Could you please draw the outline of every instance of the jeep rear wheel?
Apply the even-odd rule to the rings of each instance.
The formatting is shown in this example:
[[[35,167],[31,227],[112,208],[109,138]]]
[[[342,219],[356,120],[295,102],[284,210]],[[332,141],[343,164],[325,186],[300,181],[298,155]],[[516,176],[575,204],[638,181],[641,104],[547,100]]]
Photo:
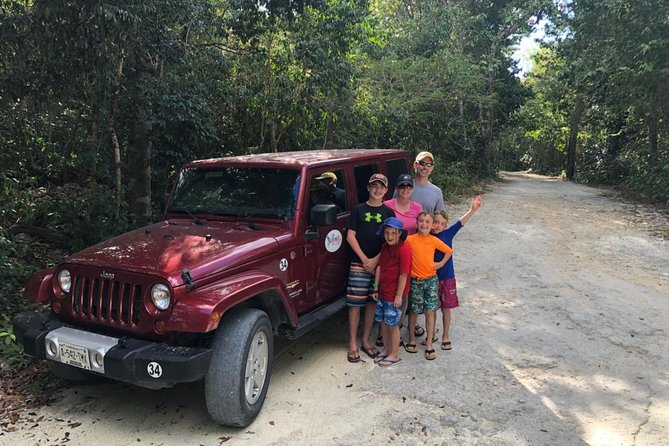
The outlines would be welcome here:
[[[211,362],[205,380],[205,396],[207,408],[210,416],[216,422],[224,425],[241,427],[249,425],[259,413],[263,405],[270,380],[273,350],[273,333],[269,319],[263,311],[255,309],[234,310],[222,319],[213,341]]]

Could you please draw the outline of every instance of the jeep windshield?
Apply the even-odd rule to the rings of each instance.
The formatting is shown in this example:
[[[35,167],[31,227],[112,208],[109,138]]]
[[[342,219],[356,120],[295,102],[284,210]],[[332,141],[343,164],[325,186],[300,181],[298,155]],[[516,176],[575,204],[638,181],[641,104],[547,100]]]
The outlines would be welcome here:
[[[171,200],[167,209],[167,213],[181,213],[193,216],[197,214],[217,216],[246,217],[250,218],[254,217],[287,220],[292,219],[298,194],[299,180],[299,171],[286,169],[241,167],[235,166],[222,166],[218,167],[196,167],[185,169],[180,174]]]

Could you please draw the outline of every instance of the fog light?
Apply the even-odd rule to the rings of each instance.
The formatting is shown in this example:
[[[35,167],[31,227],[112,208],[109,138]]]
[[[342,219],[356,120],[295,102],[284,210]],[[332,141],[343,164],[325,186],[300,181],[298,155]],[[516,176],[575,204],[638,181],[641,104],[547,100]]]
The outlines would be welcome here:
[[[164,333],[165,329],[165,322],[161,320],[155,322],[154,327],[155,331],[160,334]]]
[[[47,355],[48,355],[52,357],[56,357],[58,354],[58,345],[52,340],[48,340],[46,343],[45,348]]]
[[[101,353],[96,351],[93,356],[93,365],[97,368],[102,368],[104,364],[104,357]]]

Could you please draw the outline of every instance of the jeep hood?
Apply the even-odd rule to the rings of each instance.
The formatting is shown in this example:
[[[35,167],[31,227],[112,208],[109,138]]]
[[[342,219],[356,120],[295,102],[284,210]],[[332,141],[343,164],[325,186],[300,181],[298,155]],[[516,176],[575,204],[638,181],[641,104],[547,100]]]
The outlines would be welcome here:
[[[70,256],[64,263],[94,266],[112,270],[123,270],[160,276],[169,281],[172,286],[183,285],[182,270],[187,267],[193,279],[197,280],[223,269],[227,269],[263,256],[276,249],[278,243],[275,237],[285,232],[285,228],[262,225],[262,229],[252,229],[243,222],[206,222],[200,226],[191,220],[172,220],[161,222],[132,231],[100,243]]]

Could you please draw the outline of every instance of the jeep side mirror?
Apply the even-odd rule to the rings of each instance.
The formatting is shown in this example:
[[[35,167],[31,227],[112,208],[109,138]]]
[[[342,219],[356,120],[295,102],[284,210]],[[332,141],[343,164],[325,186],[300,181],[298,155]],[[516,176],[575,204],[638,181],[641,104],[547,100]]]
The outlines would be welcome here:
[[[333,204],[317,204],[312,207],[310,211],[309,222],[311,224],[319,226],[332,226],[336,223],[337,211],[337,206]]]

